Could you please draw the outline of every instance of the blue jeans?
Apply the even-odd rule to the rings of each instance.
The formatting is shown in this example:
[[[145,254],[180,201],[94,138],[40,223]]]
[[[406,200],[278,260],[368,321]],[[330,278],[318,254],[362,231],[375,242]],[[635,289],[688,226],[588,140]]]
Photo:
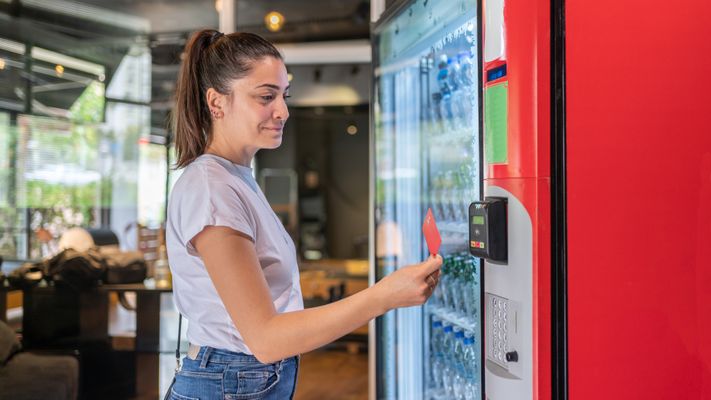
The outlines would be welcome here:
[[[176,379],[170,393],[170,400],[277,400],[292,399],[294,394],[299,362],[298,356],[286,359],[270,364],[264,364],[257,360],[255,356],[202,346],[196,358],[184,357],[181,369],[176,375]]]

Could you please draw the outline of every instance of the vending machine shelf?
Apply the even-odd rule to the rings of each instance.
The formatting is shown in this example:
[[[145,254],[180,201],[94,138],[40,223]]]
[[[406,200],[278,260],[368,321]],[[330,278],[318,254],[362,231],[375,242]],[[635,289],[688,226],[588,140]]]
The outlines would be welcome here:
[[[427,309],[431,314],[436,316],[441,319],[468,331],[475,331],[478,327],[478,316],[474,315],[475,316],[466,315],[460,312],[455,311],[450,308],[441,307],[434,305],[428,305]]]

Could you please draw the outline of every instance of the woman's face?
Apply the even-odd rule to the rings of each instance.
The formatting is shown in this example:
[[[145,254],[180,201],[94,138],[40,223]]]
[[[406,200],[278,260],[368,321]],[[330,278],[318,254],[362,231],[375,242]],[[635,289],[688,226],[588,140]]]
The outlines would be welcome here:
[[[250,73],[244,77],[233,81],[231,99],[225,104],[224,123],[230,136],[235,135],[231,138],[248,146],[260,149],[273,149],[280,146],[282,139],[283,129],[289,114],[286,103],[288,97],[289,83],[285,66],[281,60],[271,57],[265,57],[253,63]]]

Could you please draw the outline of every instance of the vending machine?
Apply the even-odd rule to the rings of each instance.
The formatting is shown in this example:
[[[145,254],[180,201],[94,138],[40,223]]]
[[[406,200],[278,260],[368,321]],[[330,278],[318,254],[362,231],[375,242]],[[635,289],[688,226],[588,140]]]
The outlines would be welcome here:
[[[373,330],[371,380],[375,383],[371,397],[387,400],[464,399],[481,400],[483,391],[482,280],[480,259],[470,255],[468,244],[468,215],[470,202],[481,198],[482,173],[481,164],[481,114],[480,15],[477,2],[470,0],[419,0],[400,3],[386,12],[374,30],[373,52],[372,135],[373,244],[372,275],[376,281],[404,265],[420,262],[428,256],[422,229],[426,212],[431,210],[442,238],[440,253],[444,259],[440,284],[425,306],[394,310],[377,319]]]
[[[433,399],[542,400],[711,398],[711,186],[711,115],[708,94],[711,90],[711,25],[707,23],[711,3],[694,0],[673,7],[645,2],[538,0],[483,0],[479,3],[421,0],[398,3],[375,25],[373,115],[373,276],[376,280],[402,265],[422,260],[427,255],[419,228],[430,206],[443,234],[444,275],[437,291],[424,307],[393,311],[378,320],[374,334],[374,399]]]

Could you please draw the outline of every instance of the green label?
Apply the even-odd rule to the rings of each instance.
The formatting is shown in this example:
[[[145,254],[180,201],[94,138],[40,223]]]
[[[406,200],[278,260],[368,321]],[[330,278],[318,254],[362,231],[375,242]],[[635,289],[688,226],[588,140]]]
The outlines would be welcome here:
[[[503,83],[485,88],[484,99],[485,150],[485,159],[488,164],[504,164],[508,162],[507,155],[507,143],[508,141],[507,128],[508,81]]]

